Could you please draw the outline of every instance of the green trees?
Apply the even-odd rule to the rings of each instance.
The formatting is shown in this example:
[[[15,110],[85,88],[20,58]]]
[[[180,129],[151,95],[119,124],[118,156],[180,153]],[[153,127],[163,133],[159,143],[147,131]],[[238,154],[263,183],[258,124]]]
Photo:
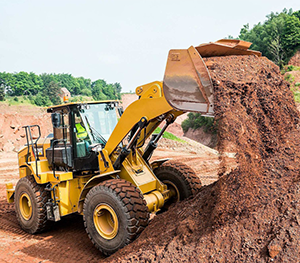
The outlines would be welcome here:
[[[201,116],[201,114],[199,113],[188,113],[188,118],[183,121],[181,125],[184,132],[187,132],[189,128],[196,129],[201,128],[199,127],[204,127],[204,131],[207,132],[216,133],[217,129],[217,124],[214,119],[215,118]]]
[[[92,84],[90,79],[86,79],[82,77],[78,77],[80,78],[76,78],[76,80],[79,85],[79,92],[78,94],[91,97],[92,96],[91,85]]]
[[[109,84],[105,83],[107,82],[103,80],[98,80],[94,82],[93,82],[91,86],[92,88],[92,95],[95,100],[104,100],[117,99],[121,99],[121,95],[120,95],[122,87],[121,86],[119,83]]]
[[[287,17],[285,23],[284,31],[283,46],[285,51],[286,49],[287,57],[289,58],[294,55],[295,51],[300,48],[300,21],[298,17],[294,15],[292,15]]]
[[[104,89],[106,86],[106,82],[103,80],[98,80],[94,82],[93,82],[91,86],[92,88],[92,95],[95,100],[104,100],[108,99],[105,93],[104,94]]]
[[[300,11],[294,12],[290,8],[290,10],[285,9],[280,13],[273,13],[273,12],[269,15],[267,15],[267,20],[263,23],[259,23],[251,29],[249,28],[249,24],[244,25],[240,32],[239,39],[254,43],[253,44],[250,49],[261,51],[263,55],[274,61],[277,65],[282,66],[286,64],[300,46]]]
[[[120,83],[115,83],[113,84],[117,98],[118,99],[120,100],[121,98],[121,91],[122,87],[121,87]]]
[[[0,101],[4,101],[5,99],[5,87],[4,83],[1,83],[1,78],[0,80]]]
[[[19,96],[23,95],[27,93],[34,95],[41,91],[41,90],[43,83],[40,77],[32,72],[30,73],[25,72],[21,71],[21,72],[14,74],[8,73],[2,72],[4,73],[0,73],[0,79],[5,83],[8,94],[12,96]]]
[[[49,98],[43,95],[42,93],[38,93],[33,100],[34,104],[38,106],[50,106],[52,104]]]
[[[0,71],[0,101],[4,101],[5,99],[5,90],[7,86],[6,81],[4,77],[5,77],[5,73],[1,73]]]
[[[12,73],[0,72],[0,100],[4,100],[5,96],[5,91],[7,96],[30,96],[30,100],[35,104],[39,106],[48,106],[54,104],[60,104],[61,100],[59,96],[61,88],[64,87],[68,89],[71,93],[72,97],[76,96],[80,96],[80,100],[82,100],[82,96],[92,97],[94,100],[121,99],[120,93],[122,88],[119,83],[109,84],[102,80],[97,80],[93,82],[89,79],[82,77],[75,78],[70,74],[50,74],[44,73],[40,75],[36,75],[34,72],[28,73],[23,71],[18,73]]]
[[[48,97],[52,104],[56,105],[61,103],[61,99],[60,99],[59,95],[61,95],[61,88],[60,84],[53,81],[51,82],[50,82],[47,88],[47,89],[44,90],[45,97]]]
[[[77,80],[70,74],[56,74],[55,76],[56,82],[59,82],[61,86],[67,88],[71,93],[71,94],[75,95],[79,95],[80,93],[80,86]]]

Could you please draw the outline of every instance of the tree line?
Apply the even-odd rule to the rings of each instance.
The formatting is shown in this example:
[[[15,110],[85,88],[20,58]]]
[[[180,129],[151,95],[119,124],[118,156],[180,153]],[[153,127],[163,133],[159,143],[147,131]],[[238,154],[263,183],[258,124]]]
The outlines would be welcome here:
[[[244,40],[252,43],[251,49],[261,51],[263,56],[265,56],[281,67],[287,64],[290,59],[300,48],[300,10],[295,12],[291,9],[285,9],[280,13],[272,13],[266,16],[266,20],[255,25],[250,30],[249,23],[243,26],[238,37],[238,39]],[[231,35],[229,38],[233,38]]]
[[[110,100],[121,99],[121,87],[120,83],[109,84],[105,80],[99,79],[93,82],[89,79],[82,77],[75,77],[70,74],[49,74],[45,73],[38,75],[32,72],[29,73],[22,71],[21,72],[15,73],[0,72],[0,100],[5,100],[5,96],[10,96],[14,97],[21,96],[27,96],[33,104],[40,106],[56,105],[61,103],[61,100],[59,96],[61,92],[61,88],[64,87],[68,89],[73,97],[80,96],[90,97],[96,100]]]

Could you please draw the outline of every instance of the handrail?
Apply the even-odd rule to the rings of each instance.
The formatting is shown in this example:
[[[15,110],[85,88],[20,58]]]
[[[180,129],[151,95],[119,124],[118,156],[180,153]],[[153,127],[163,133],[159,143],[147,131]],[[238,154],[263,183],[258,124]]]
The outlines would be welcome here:
[[[38,174],[38,167],[37,162],[40,160],[38,156],[37,143],[41,136],[41,132],[40,127],[39,125],[26,125],[28,126],[23,126],[21,127],[25,129],[27,143],[27,147],[28,151],[27,150],[26,162],[28,166],[29,164],[28,160],[29,158],[30,147],[31,145],[32,153],[35,159],[36,169],[36,175],[40,180],[40,176]],[[37,126],[39,134],[37,138],[36,138],[34,142],[33,139],[31,132],[31,128],[33,128]],[[30,138],[30,142],[29,140]]]

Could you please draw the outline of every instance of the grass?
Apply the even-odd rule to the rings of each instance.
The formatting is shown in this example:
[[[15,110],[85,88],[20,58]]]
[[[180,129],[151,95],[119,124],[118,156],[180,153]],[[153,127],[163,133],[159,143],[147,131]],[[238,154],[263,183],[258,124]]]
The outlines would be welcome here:
[[[72,97],[69,99],[69,102],[82,102],[93,101],[93,98],[88,96],[80,95]]]
[[[121,92],[121,96],[127,94],[136,94],[135,91],[129,90],[131,91],[127,91]]]
[[[291,83],[293,83],[295,79],[295,77],[293,75],[289,74],[288,74],[284,77],[285,79],[285,80]]]
[[[6,96],[5,99],[5,101],[0,102],[1,103],[10,106],[24,105],[29,106],[29,105],[36,106],[38,105],[36,105],[25,96],[16,96],[14,97],[10,96]],[[70,98],[69,102],[78,102],[93,101],[93,98],[91,97],[80,95],[79,96],[75,96]]]
[[[29,99],[25,97],[21,96],[11,97],[9,96],[4,99],[6,100],[1,102],[1,103],[6,104],[8,104],[8,106],[15,105],[33,105]]]
[[[187,142],[179,138],[173,134],[165,131],[162,137],[168,139],[184,143],[185,143]],[[154,132],[154,133],[158,134],[161,130],[161,128],[157,127]]]
[[[300,103],[300,92],[298,91],[293,91],[295,101],[298,103]]]
[[[287,67],[286,65],[286,72],[293,71],[300,71],[300,67],[292,65],[288,65]]]
[[[300,67],[292,65],[287,65],[283,68],[282,73],[283,74],[287,73],[284,77],[284,79],[290,83],[291,83],[291,91],[293,92],[294,96],[295,102],[300,103],[300,92],[299,87],[300,89],[300,84],[299,82],[295,82],[295,77],[291,74],[286,72],[295,71],[300,71]]]
[[[300,67],[298,66],[291,65],[287,65],[283,67],[281,71],[282,74],[284,74],[291,71],[300,71]]]

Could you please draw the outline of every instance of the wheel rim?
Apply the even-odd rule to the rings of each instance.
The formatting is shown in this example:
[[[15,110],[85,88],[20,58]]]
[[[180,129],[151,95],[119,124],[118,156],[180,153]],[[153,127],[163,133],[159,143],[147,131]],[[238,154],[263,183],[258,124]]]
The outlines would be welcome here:
[[[32,214],[32,206],[30,198],[28,194],[27,193],[23,193],[20,198],[19,201],[19,205],[21,214],[24,219],[28,221],[31,218]]]
[[[179,202],[180,200],[180,193],[176,185],[172,182],[168,180],[164,180],[163,183],[167,185],[167,187],[170,191],[170,200],[172,200],[172,202]]]
[[[95,208],[93,218],[96,229],[101,236],[106,239],[113,239],[117,234],[119,226],[118,221],[117,215],[116,214],[112,207],[106,204],[100,204]]]

